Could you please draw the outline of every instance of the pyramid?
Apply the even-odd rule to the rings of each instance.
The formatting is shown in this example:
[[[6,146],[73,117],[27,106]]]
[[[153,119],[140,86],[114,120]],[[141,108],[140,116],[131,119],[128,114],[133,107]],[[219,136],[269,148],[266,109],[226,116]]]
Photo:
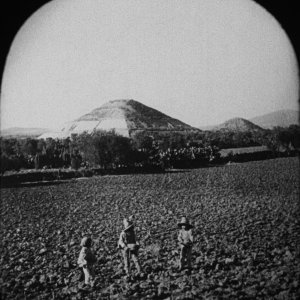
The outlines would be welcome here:
[[[39,137],[44,138],[50,137],[55,138],[65,138],[74,134],[79,134],[85,132],[92,133],[98,130],[104,130],[108,131],[113,130],[118,134],[129,137],[136,133],[144,131],[151,132],[179,132],[200,130],[168,116],[159,111],[145,105],[137,101],[131,99],[129,100],[114,100],[106,103],[100,107],[95,109],[89,113],[82,116],[72,122],[66,123],[59,132],[46,133]]]
[[[213,131],[221,130],[224,131],[245,132],[248,131],[262,131],[263,129],[257,125],[245,119],[241,118],[233,118],[211,129]]]

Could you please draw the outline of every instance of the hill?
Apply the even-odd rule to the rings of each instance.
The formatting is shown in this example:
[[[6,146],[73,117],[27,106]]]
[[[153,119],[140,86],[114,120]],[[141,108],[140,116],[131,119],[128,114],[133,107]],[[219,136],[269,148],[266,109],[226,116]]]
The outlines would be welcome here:
[[[267,129],[271,129],[278,126],[281,127],[288,127],[291,125],[299,124],[299,112],[294,110],[279,110],[281,111],[277,111],[270,113],[266,114],[250,119],[251,122],[256,124],[261,127]]]
[[[250,131],[259,131],[263,130],[262,128],[251,122],[245,119],[241,118],[234,118],[212,128],[211,130],[214,131],[220,130],[227,131],[243,132]]]
[[[52,137],[65,137],[69,136],[73,133],[81,133],[85,131],[91,133],[97,130],[110,130],[114,129],[117,133],[126,136],[131,136],[137,132],[146,131],[181,132],[186,131],[199,130],[178,120],[166,115],[159,111],[134,100],[113,100],[95,109],[89,113],[82,116],[72,122],[68,123],[57,133],[46,133],[39,138]]]
[[[12,137],[15,138],[29,138],[27,137],[34,138],[40,136],[40,135],[45,133],[50,132],[50,129],[42,128],[27,128],[14,127],[2,130],[1,131],[1,137],[8,138]]]

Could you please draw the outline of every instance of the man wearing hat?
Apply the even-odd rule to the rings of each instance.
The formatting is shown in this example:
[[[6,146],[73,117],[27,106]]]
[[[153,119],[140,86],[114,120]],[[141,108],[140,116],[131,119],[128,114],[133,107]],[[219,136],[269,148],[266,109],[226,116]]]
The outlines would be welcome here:
[[[126,273],[126,274],[129,278],[130,275],[130,259],[131,257],[135,265],[139,275],[140,273],[141,275],[141,268],[138,259],[138,254],[139,244],[137,243],[135,234],[133,220],[132,222],[133,217],[129,217],[127,220],[126,217],[123,221],[124,229],[121,233],[120,236],[118,243],[118,247],[122,250],[122,254],[124,259],[124,265]]]
[[[191,257],[193,240],[192,231],[193,226],[191,225],[186,217],[182,217],[181,221],[177,224],[180,229],[178,236],[178,239],[181,250],[180,253],[180,270],[183,270],[185,264],[185,262],[190,271],[191,267]]]

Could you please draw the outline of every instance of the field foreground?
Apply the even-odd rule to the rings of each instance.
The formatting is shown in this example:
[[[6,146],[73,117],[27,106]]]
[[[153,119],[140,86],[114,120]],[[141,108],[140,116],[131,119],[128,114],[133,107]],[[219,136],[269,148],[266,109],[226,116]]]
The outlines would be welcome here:
[[[2,243],[0,251],[2,299],[212,299],[296,299],[300,292],[300,261],[299,162],[297,158],[279,159],[162,174],[103,176],[71,181],[59,184],[1,189],[1,217]],[[141,242],[140,261],[145,273],[145,278],[136,278],[129,283],[124,280],[121,255],[117,249],[117,241],[122,228],[122,219],[132,214],[136,217],[136,232]],[[82,234],[90,234],[94,241],[93,249],[99,259],[96,267],[97,281],[92,291],[81,291],[80,270],[76,265]],[[189,216],[194,226],[193,269],[191,274],[177,271],[179,254],[177,242],[177,222],[183,214]]]

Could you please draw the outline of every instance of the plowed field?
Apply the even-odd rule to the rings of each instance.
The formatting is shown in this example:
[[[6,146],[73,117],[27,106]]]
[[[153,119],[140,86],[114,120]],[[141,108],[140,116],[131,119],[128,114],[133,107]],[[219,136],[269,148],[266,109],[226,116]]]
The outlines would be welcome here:
[[[101,299],[295,299],[300,292],[300,268],[299,162],[296,157],[279,159],[160,174],[101,176],[49,185],[35,185],[1,189],[1,277],[2,299]],[[136,232],[141,243],[140,260],[146,277],[125,282],[121,256],[117,249],[117,242],[122,226],[122,218],[133,214],[136,218]],[[80,270],[76,265],[82,234],[90,234],[94,241],[93,249],[99,259],[96,266],[97,282],[91,291],[81,291]],[[177,271],[179,254],[177,242],[177,223],[183,214],[188,216],[194,225],[193,268],[191,274]]]

